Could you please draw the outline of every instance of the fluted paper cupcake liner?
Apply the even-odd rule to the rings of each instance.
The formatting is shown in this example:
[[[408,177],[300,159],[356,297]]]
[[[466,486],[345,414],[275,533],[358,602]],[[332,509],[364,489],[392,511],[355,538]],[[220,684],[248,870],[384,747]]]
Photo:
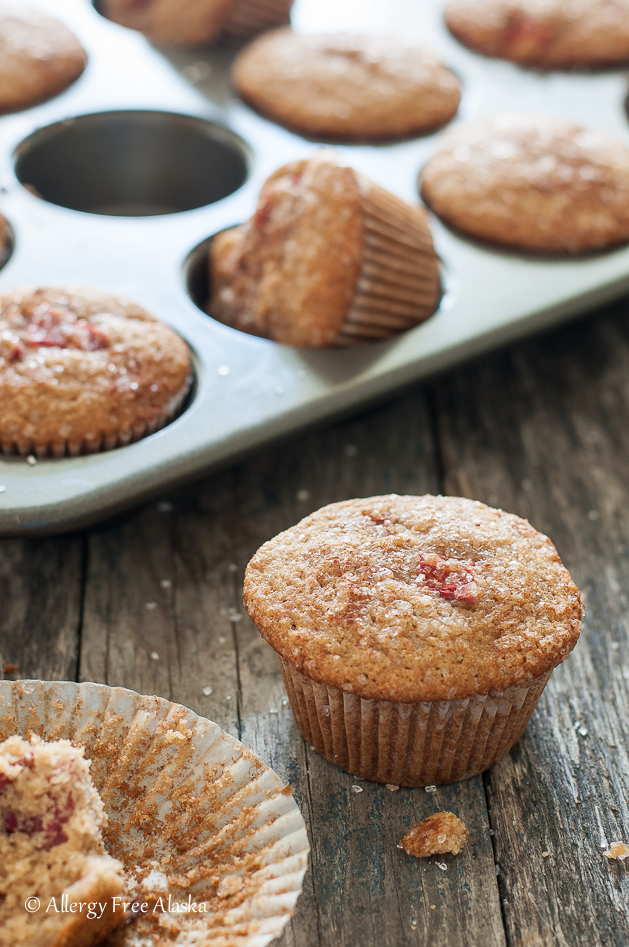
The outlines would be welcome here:
[[[86,683],[20,681],[0,683],[0,741],[16,733],[26,737],[33,733],[50,740],[65,738],[83,746],[109,819],[105,837],[108,852],[123,861],[129,880],[128,899],[168,907],[168,896],[179,906],[189,899],[208,908],[205,913],[158,910],[141,914],[116,935],[116,947],[170,947],[212,944],[234,947],[264,947],[281,932],[295,908],[307,866],[308,845],[304,823],[289,790],[266,764],[216,724],[162,698],[141,696],[126,689]]]
[[[222,37],[226,40],[240,40],[250,38],[268,29],[288,23],[293,0],[234,0],[227,19],[223,26]]]
[[[440,293],[439,268],[429,229],[421,209],[413,207],[361,176],[356,175],[362,198],[364,235],[362,264],[356,286],[353,302],[339,333],[337,345],[350,345],[390,338],[425,321],[437,309]]]
[[[404,786],[436,785],[464,780],[482,772],[498,762],[521,737],[549,677],[550,672],[525,684],[487,695],[463,699],[407,703],[365,699],[331,686],[321,684],[304,675],[278,656],[285,685],[297,725],[306,742],[329,761],[354,775],[378,782]]]
[[[32,455],[38,458],[76,456],[107,451],[134,443],[172,423],[181,412],[190,390],[190,382],[185,388],[174,396],[166,407],[164,415],[147,422],[141,421],[129,428],[101,437],[91,437],[87,436],[82,439],[61,439],[42,444],[29,437],[23,437],[0,441],[0,454],[27,456]]]

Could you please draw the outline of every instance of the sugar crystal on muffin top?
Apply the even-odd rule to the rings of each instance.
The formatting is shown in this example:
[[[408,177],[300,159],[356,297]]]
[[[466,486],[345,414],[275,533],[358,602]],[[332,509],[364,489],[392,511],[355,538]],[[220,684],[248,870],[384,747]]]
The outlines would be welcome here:
[[[286,662],[316,681],[368,698],[406,702],[468,698],[506,689],[539,678],[566,658],[578,639],[583,608],[580,595],[550,540],[518,517],[464,498],[392,495],[330,504],[263,545],[247,566],[244,597],[246,609],[263,636]]]

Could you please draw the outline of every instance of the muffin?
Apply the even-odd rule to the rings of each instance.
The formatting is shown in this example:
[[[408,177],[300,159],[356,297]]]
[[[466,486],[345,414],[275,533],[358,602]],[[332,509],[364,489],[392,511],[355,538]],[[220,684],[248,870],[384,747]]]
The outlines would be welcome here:
[[[267,33],[253,41],[236,59],[232,72],[233,82],[240,96],[256,110],[281,125],[309,137],[355,141],[391,140],[423,134],[444,125],[457,113],[461,95],[460,82],[430,50],[401,38],[350,34],[299,35],[288,29],[279,29]]]
[[[521,250],[557,253],[579,253],[600,250],[626,243],[629,239],[629,149],[611,136],[547,116],[502,114],[458,127],[445,135],[437,152],[424,167],[420,179],[422,196],[429,206],[445,223],[470,236]]]
[[[16,2],[1,2],[0,7],[0,112],[9,112],[24,109],[40,103],[62,92],[80,76],[85,68],[87,60],[86,54],[74,34],[60,22],[35,9]]]
[[[12,233],[10,225],[4,216],[0,213],[0,267],[2,267],[9,257],[11,249]]]
[[[174,418],[182,406],[191,382],[191,360],[187,345],[180,337],[133,302],[90,289],[40,288],[33,290],[16,290],[0,295],[0,448],[7,453],[63,456],[94,452],[128,444],[160,428]]]
[[[100,0],[99,7],[104,16],[122,25],[142,32],[154,43],[167,45],[202,46],[224,39],[247,39],[265,30],[288,21],[293,0],[187,0],[184,11],[180,0],[118,0]]]
[[[629,0],[449,0],[445,14],[446,23],[455,37],[466,46],[485,55],[510,60],[519,64],[547,68],[596,67],[618,64],[629,60]]]
[[[124,889],[124,876],[121,863],[105,853],[101,832],[107,821],[100,797],[94,787],[82,749],[75,748],[68,740],[45,743],[35,736],[28,742],[14,735],[0,745],[0,943],[8,945],[69,945],[85,947],[99,943],[110,931],[124,923],[127,917],[120,904]],[[68,905],[81,904],[81,910],[62,909],[62,897]],[[118,897],[118,911],[114,909],[113,897]],[[54,898],[56,909],[47,910]],[[99,908],[90,912],[93,901]]]
[[[426,320],[436,309],[440,295],[439,268],[424,210],[409,205],[337,161],[330,152],[322,152],[311,158],[292,162],[277,170],[263,186],[254,216],[245,224],[216,235],[210,246],[210,289],[209,314],[235,328],[289,345],[319,347],[354,344],[389,338]]]
[[[553,668],[566,658],[579,637],[583,609],[580,595],[550,540],[521,519],[478,502],[454,497],[392,495],[332,503],[263,545],[249,563],[245,577],[244,606],[262,635],[277,653],[293,713],[304,739],[329,761],[358,776],[387,784],[418,786],[451,782],[471,777],[498,762],[519,739]]]

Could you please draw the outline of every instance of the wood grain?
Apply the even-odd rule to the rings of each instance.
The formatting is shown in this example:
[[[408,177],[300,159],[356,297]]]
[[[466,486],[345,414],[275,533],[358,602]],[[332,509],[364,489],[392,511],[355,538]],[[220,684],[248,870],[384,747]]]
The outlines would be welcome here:
[[[18,671],[7,675],[10,679],[25,678],[72,680],[76,678],[79,649],[85,540],[79,536],[67,536],[55,539],[37,540],[5,540],[0,543],[0,659],[3,671],[5,663],[18,665]]]
[[[499,881],[510,945],[626,945],[629,941],[629,876],[623,862],[611,862],[601,854],[612,840],[629,840],[628,690],[625,660],[629,652],[626,615],[629,563],[629,318],[624,304],[587,323],[518,347],[449,377],[435,386],[446,490],[484,500],[529,518],[533,525],[550,535],[585,596],[587,612],[582,638],[567,663],[555,671],[524,738],[508,757],[485,776],[500,873]]]

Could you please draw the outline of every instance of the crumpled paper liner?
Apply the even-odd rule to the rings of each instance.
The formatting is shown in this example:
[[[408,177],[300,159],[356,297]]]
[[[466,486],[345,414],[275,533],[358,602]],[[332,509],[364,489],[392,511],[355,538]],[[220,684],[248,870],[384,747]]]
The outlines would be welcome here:
[[[285,686],[297,725],[304,739],[324,758],[354,775],[378,782],[403,786],[417,787],[455,782],[477,775],[501,760],[522,735],[549,677],[551,672],[523,685],[473,698],[407,703],[363,699],[340,689],[318,683],[298,671],[278,655]]]
[[[295,908],[307,866],[308,844],[304,822],[289,790],[262,760],[216,724],[178,705],[157,697],[143,697],[127,689],[87,683],[28,681],[0,682],[0,741],[17,732],[25,737],[33,733],[50,740],[65,738],[84,745],[86,756],[92,760],[91,774],[103,800],[109,821],[105,836],[107,851],[122,861],[129,876],[129,897],[155,904],[161,896],[166,907],[169,894],[179,905],[189,899],[208,904],[208,914],[152,911],[131,921],[107,942],[122,947],[263,947],[280,934]]]
[[[363,257],[351,307],[340,329],[336,344],[348,346],[390,338],[410,329],[429,318],[438,307],[441,291],[438,257],[435,252],[426,214],[422,208],[412,206],[360,175],[356,174],[363,205]]]
[[[289,23],[289,18],[293,0],[233,0],[231,8],[227,19],[223,25],[221,37],[227,41],[248,39],[268,29]]]

